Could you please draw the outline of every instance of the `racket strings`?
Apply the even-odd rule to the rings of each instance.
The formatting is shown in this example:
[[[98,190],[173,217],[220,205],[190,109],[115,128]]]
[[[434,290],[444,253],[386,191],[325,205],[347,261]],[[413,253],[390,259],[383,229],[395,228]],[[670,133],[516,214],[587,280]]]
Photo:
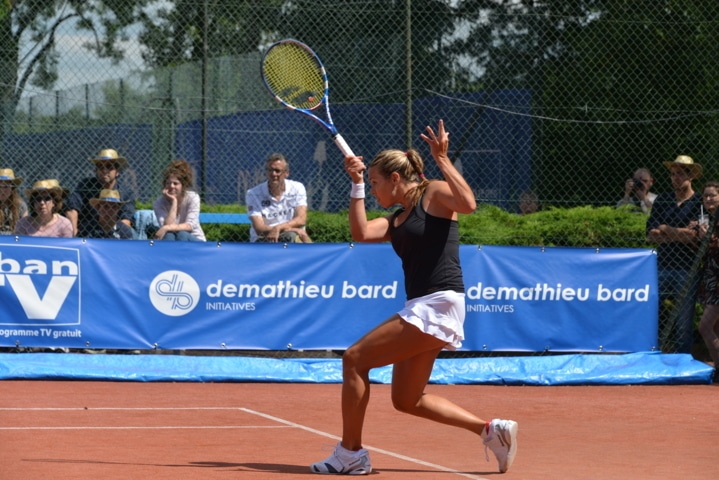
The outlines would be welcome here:
[[[299,46],[292,43],[276,44],[265,56],[262,67],[262,72],[266,83],[272,93],[286,103],[296,108],[313,109],[321,104],[325,94],[325,73],[323,67],[311,53]]]

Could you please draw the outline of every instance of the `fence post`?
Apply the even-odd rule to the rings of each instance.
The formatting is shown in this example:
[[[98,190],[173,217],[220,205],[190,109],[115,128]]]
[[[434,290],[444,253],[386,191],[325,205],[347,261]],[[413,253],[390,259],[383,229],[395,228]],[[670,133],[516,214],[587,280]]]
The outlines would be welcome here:
[[[405,119],[406,149],[411,148],[413,135],[412,106],[412,4],[411,0],[406,0],[406,22],[405,43],[406,65],[406,82]]]

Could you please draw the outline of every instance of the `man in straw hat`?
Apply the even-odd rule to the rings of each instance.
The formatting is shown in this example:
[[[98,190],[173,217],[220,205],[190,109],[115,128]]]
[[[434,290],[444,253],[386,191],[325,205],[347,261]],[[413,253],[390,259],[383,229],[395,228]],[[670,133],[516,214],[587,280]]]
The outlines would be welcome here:
[[[674,160],[663,163],[670,173],[673,192],[662,193],[657,196],[646,225],[647,238],[649,242],[657,244],[657,259],[659,283],[660,308],[669,298],[673,298],[674,312],[660,312],[660,340],[662,349],[690,354],[693,343],[693,327],[695,299],[698,283],[698,272],[692,271],[695,257],[697,253],[696,245],[697,233],[694,228],[702,213],[702,196],[694,191],[692,182],[702,176],[702,166],[686,155],[680,155]]]
[[[119,185],[118,181],[120,174],[128,165],[127,159],[119,155],[117,151],[112,149],[102,149],[96,157],[89,159],[95,166],[95,176],[86,178],[81,181],[68,200],[66,214],[72,223],[76,236],[87,237],[99,228],[98,217],[98,212],[90,203],[90,199],[97,198],[102,190],[118,190],[124,202],[120,210],[119,219],[129,227],[132,227],[132,221],[135,210],[135,197],[132,190]]]
[[[22,182],[22,178],[16,178],[12,169],[6,168],[0,169],[0,235],[8,235],[13,234],[17,221],[21,218],[27,215],[28,211],[27,205],[20,195],[17,188]]]
[[[92,207],[98,211],[98,227],[90,233],[89,238],[129,239],[133,238],[133,229],[118,219],[122,206],[128,202],[122,200],[119,190],[103,189],[100,193],[98,198],[94,198],[89,201]]]

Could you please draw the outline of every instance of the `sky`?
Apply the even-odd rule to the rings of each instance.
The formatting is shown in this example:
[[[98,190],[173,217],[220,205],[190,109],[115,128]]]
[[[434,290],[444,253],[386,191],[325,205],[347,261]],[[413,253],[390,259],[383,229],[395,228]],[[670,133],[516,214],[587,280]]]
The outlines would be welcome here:
[[[143,62],[140,53],[140,46],[136,36],[127,42],[123,42],[121,46],[125,51],[125,59],[116,65],[107,59],[100,59],[93,53],[82,46],[91,38],[78,32],[68,32],[57,35],[57,45],[60,56],[60,62],[58,66],[59,79],[58,84],[65,88],[112,79],[120,78],[126,76],[131,72],[143,69]]]
[[[137,39],[139,31],[139,26],[133,26],[128,30],[130,37],[128,41],[123,42],[119,45],[125,52],[125,58],[114,65],[111,60],[98,58],[94,53],[86,49],[83,45],[88,42],[92,41],[92,37],[87,31],[77,31],[74,20],[61,24],[56,33],[56,49],[59,55],[58,72],[58,80],[55,85],[55,90],[65,90],[88,84],[92,84],[108,80],[127,77],[131,72],[144,70],[144,64],[140,52],[140,44]],[[22,96],[23,99],[40,96],[54,95],[54,91],[48,92],[33,86],[28,83]],[[21,53],[21,58],[30,53],[34,44],[26,38]]]

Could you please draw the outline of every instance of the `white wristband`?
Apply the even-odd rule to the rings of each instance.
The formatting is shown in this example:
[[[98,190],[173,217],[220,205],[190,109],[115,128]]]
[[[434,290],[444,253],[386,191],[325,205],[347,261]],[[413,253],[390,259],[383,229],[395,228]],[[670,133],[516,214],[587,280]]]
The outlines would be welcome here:
[[[351,191],[350,194],[350,198],[361,199],[365,198],[365,185],[364,183],[360,183],[358,184],[352,183]]]

